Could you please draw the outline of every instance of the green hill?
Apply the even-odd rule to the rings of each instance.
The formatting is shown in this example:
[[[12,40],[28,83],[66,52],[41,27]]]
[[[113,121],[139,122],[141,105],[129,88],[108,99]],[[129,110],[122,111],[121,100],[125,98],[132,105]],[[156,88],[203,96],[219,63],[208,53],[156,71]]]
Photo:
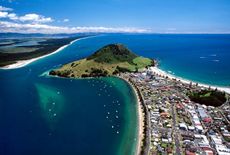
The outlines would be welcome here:
[[[90,77],[107,76],[114,75],[120,72],[134,72],[144,68],[150,66],[154,65],[154,61],[148,58],[145,58],[137,55],[132,52],[123,45],[121,44],[110,44],[100,49],[90,56],[84,59],[78,60],[62,66],[61,68],[54,70],[50,71],[50,75],[56,75],[64,77]]]

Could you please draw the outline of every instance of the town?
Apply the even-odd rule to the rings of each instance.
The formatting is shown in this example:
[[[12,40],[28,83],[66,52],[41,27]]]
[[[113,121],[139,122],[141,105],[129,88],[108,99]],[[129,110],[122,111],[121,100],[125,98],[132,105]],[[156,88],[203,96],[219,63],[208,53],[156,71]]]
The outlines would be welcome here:
[[[143,148],[146,149],[144,154],[149,154],[153,155],[158,154],[194,155],[230,155],[230,107],[228,99],[229,95],[226,94],[227,98],[226,102],[219,107],[216,107],[204,105],[191,101],[187,94],[188,92],[209,89],[191,83],[189,84],[183,83],[179,80],[175,79],[171,79],[166,76],[160,75],[155,72],[150,68],[138,73],[120,73],[119,77],[123,78],[133,85],[139,93],[139,97],[142,98],[142,107],[145,117],[145,139],[143,143]]]

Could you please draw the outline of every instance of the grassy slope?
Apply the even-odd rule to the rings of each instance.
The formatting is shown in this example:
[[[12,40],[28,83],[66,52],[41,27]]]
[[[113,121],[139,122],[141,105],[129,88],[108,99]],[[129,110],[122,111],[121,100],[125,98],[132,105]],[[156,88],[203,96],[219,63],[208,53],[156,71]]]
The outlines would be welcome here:
[[[67,64],[61,67],[61,68],[57,70],[61,72],[71,71],[75,78],[76,77],[81,77],[83,73],[84,74],[87,74],[91,72],[93,67],[93,69],[99,69],[106,70],[110,76],[111,75],[112,75],[115,70],[116,70],[117,66],[122,67],[120,68],[125,68],[132,72],[136,71],[136,67],[137,69],[141,69],[149,65],[151,65],[151,60],[146,58],[138,57],[134,59],[134,63],[137,63],[137,65],[131,64],[127,62],[106,63],[104,63],[97,62],[94,60],[90,60],[84,59]]]
[[[107,73],[107,75],[113,75],[116,69],[118,73],[117,67],[124,69],[127,71],[133,72],[135,71],[146,67],[152,65],[153,61],[150,59],[138,56],[131,52],[126,48],[122,45],[109,45],[105,47],[104,47],[96,52],[92,55],[87,58],[80,60],[72,62],[63,66],[59,69],[55,70],[56,74],[59,73],[59,75],[67,77],[82,77],[82,75],[89,75],[93,70],[97,69]]]

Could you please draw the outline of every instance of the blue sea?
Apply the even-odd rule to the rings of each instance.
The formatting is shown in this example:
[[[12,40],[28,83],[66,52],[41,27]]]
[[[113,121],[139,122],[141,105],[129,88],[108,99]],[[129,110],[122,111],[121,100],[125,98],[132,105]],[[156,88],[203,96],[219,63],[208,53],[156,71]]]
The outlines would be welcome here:
[[[135,154],[135,150],[138,130],[136,97],[130,86],[123,80],[115,78],[83,79],[69,79],[49,77],[45,73],[50,70],[72,61],[86,57],[105,45],[113,43],[120,43],[124,44],[135,53],[143,56],[157,59],[159,62],[159,67],[168,72],[187,79],[203,83],[222,86],[230,86],[230,35],[196,35],[142,34],[110,34],[108,35],[100,35],[78,41],[57,53],[34,62],[22,68],[10,70],[0,70],[0,155],[25,155],[29,154],[38,155],[45,155],[49,154],[62,155],[66,154],[71,155],[131,155]]]
[[[100,48],[100,47],[110,43],[121,43],[126,45],[130,49],[134,52],[142,56],[153,58],[158,60],[159,64],[159,68],[170,73],[183,78],[197,82],[212,85],[222,86],[226,86],[230,87],[230,35],[224,34],[157,34],[146,34],[140,35],[112,35],[99,37],[92,39],[93,41],[87,46],[91,46],[93,52],[94,48],[92,47]]]

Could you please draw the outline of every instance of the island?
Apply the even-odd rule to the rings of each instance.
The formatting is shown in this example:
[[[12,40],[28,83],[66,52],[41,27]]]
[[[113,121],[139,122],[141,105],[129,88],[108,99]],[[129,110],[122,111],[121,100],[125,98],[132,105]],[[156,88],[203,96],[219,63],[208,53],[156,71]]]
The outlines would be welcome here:
[[[109,76],[124,72],[137,72],[145,68],[152,66],[154,66],[155,62],[154,60],[140,56],[137,55],[129,50],[128,48],[121,44],[111,44],[106,46],[105,46],[100,49],[93,54],[86,58],[63,65],[61,68],[50,71],[49,75],[56,75],[62,77],[84,78],[85,77],[94,77]]]

